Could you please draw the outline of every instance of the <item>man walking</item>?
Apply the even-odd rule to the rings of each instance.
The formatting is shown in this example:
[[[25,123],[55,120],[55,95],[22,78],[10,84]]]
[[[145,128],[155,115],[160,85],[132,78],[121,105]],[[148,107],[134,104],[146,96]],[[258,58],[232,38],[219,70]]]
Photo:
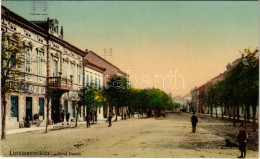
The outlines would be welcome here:
[[[238,138],[239,145],[239,149],[241,152],[241,156],[238,157],[240,158],[245,158],[246,156],[246,141],[248,138],[248,132],[246,128],[246,125],[243,123],[242,123],[239,131]]]
[[[87,123],[87,128],[91,127],[90,126],[90,116],[88,114],[85,118],[85,119]]]
[[[195,116],[195,112],[194,111],[192,118],[191,117],[192,127],[192,132],[195,133],[196,131],[196,126],[198,122],[198,118]]]

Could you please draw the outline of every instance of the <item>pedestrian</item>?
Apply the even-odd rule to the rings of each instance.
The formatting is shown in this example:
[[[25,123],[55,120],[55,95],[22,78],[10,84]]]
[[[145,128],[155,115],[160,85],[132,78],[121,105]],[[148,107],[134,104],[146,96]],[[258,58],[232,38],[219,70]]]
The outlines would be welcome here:
[[[61,114],[61,121],[64,122],[64,111],[62,109]]]
[[[195,112],[194,111],[192,118],[191,117],[192,127],[192,132],[195,133],[196,131],[196,126],[198,122],[198,118],[195,116]]]
[[[29,128],[30,128],[31,124],[30,123],[30,118],[31,117],[27,116],[25,118],[25,123],[24,127]]]
[[[111,112],[108,117],[109,125],[110,128],[112,125],[112,117]]]
[[[87,128],[91,127],[90,126],[90,116],[88,114],[85,118],[85,119],[87,123]]]
[[[247,131],[245,123],[241,123],[240,129],[238,135],[239,150],[241,151],[241,156],[237,157],[240,158],[245,158],[246,156],[246,144],[248,137],[248,131]]]
[[[92,120],[93,124],[92,122],[93,125],[95,121],[95,114],[93,110],[92,112]]]
[[[134,111],[131,111],[131,117],[134,118],[134,113],[135,115]]]
[[[34,122],[35,120],[38,125],[39,117],[39,113],[38,115],[37,113],[33,115]]]
[[[127,111],[128,118],[130,119],[131,118],[130,113],[131,112]]]
[[[68,111],[66,114],[66,121],[69,122],[70,114]]]
[[[127,116],[125,112],[124,114],[124,120],[126,120],[126,116]]]

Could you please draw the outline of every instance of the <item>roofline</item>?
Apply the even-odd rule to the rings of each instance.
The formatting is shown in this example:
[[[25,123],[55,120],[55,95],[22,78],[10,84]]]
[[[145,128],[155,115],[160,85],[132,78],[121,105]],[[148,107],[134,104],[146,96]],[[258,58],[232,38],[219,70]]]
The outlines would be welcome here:
[[[123,75],[128,77],[129,75],[121,70],[118,70],[119,73],[123,74]]]
[[[90,66],[90,68],[95,70],[101,73],[105,72],[106,70],[106,68],[101,67],[92,63],[85,59],[84,60],[84,66],[88,66],[86,67]]]
[[[86,50],[87,53],[91,53],[98,57],[102,60],[109,64],[110,65],[114,67],[118,70],[118,72],[124,75],[124,76],[128,76],[129,75],[119,69],[118,67],[113,64],[109,62],[105,59],[103,58],[93,51],[89,50],[90,51]],[[86,58],[87,58],[87,57],[86,56]]]

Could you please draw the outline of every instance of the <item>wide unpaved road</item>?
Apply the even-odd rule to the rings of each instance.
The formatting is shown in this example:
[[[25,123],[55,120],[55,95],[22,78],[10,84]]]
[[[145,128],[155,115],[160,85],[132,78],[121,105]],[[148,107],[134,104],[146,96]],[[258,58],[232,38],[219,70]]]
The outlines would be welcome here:
[[[198,128],[198,132],[194,134],[191,131],[190,114],[183,114],[173,113],[175,114],[170,114],[165,118],[154,118],[130,119],[123,121],[113,122],[111,127],[107,127],[108,123],[100,123],[95,125],[88,129],[83,125],[78,128],[50,131],[49,133],[45,134],[40,131],[11,135],[7,136],[7,140],[1,142],[1,149],[4,156],[16,156],[15,152],[19,151],[26,152],[35,152],[44,151],[50,154],[44,157],[54,156],[73,157],[158,157],[168,157],[200,158],[204,157],[225,158],[233,158],[240,155],[238,148],[228,148],[224,146],[227,135],[237,132],[238,128],[232,128],[230,122],[216,121],[211,121],[207,119],[203,119],[199,118]],[[258,158],[258,150],[248,150],[247,157],[252,158]]]

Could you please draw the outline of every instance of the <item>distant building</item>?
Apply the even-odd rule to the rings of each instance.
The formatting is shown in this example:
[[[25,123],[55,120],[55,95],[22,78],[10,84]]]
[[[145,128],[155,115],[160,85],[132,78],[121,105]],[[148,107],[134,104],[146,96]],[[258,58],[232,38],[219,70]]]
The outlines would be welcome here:
[[[192,97],[191,99],[191,94],[189,93],[185,95],[184,95],[183,99],[184,97],[183,109],[186,111],[190,112],[191,110],[190,111],[191,107],[191,101]]]
[[[190,92],[192,97],[191,102],[191,110],[199,113],[209,113],[211,112],[210,108],[207,104],[206,99],[206,93],[212,86],[216,84],[220,81],[224,79],[228,74],[232,72],[237,65],[243,60],[244,60],[244,55],[242,54],[241,58],[239,58],[234,61],[226,66],[226,71],[213,78],[209,81],[206,83],[202,84],[202,85],[191,90],[191,92]],[[260,50],[255,50],[255,55],[259,57],[258,53],[259,51]],[[226,110],[224,110],[225,114],[226,114],[230,113]],[[220,114],[221,111],[219,110],[222,108],[218,108],[217,110]],[[243,116],[243,110],[241,109],[240,111]],[[213,109],[212,112],[215,113],[215,109]],[[232,112],[231,108],[229,111]]]

